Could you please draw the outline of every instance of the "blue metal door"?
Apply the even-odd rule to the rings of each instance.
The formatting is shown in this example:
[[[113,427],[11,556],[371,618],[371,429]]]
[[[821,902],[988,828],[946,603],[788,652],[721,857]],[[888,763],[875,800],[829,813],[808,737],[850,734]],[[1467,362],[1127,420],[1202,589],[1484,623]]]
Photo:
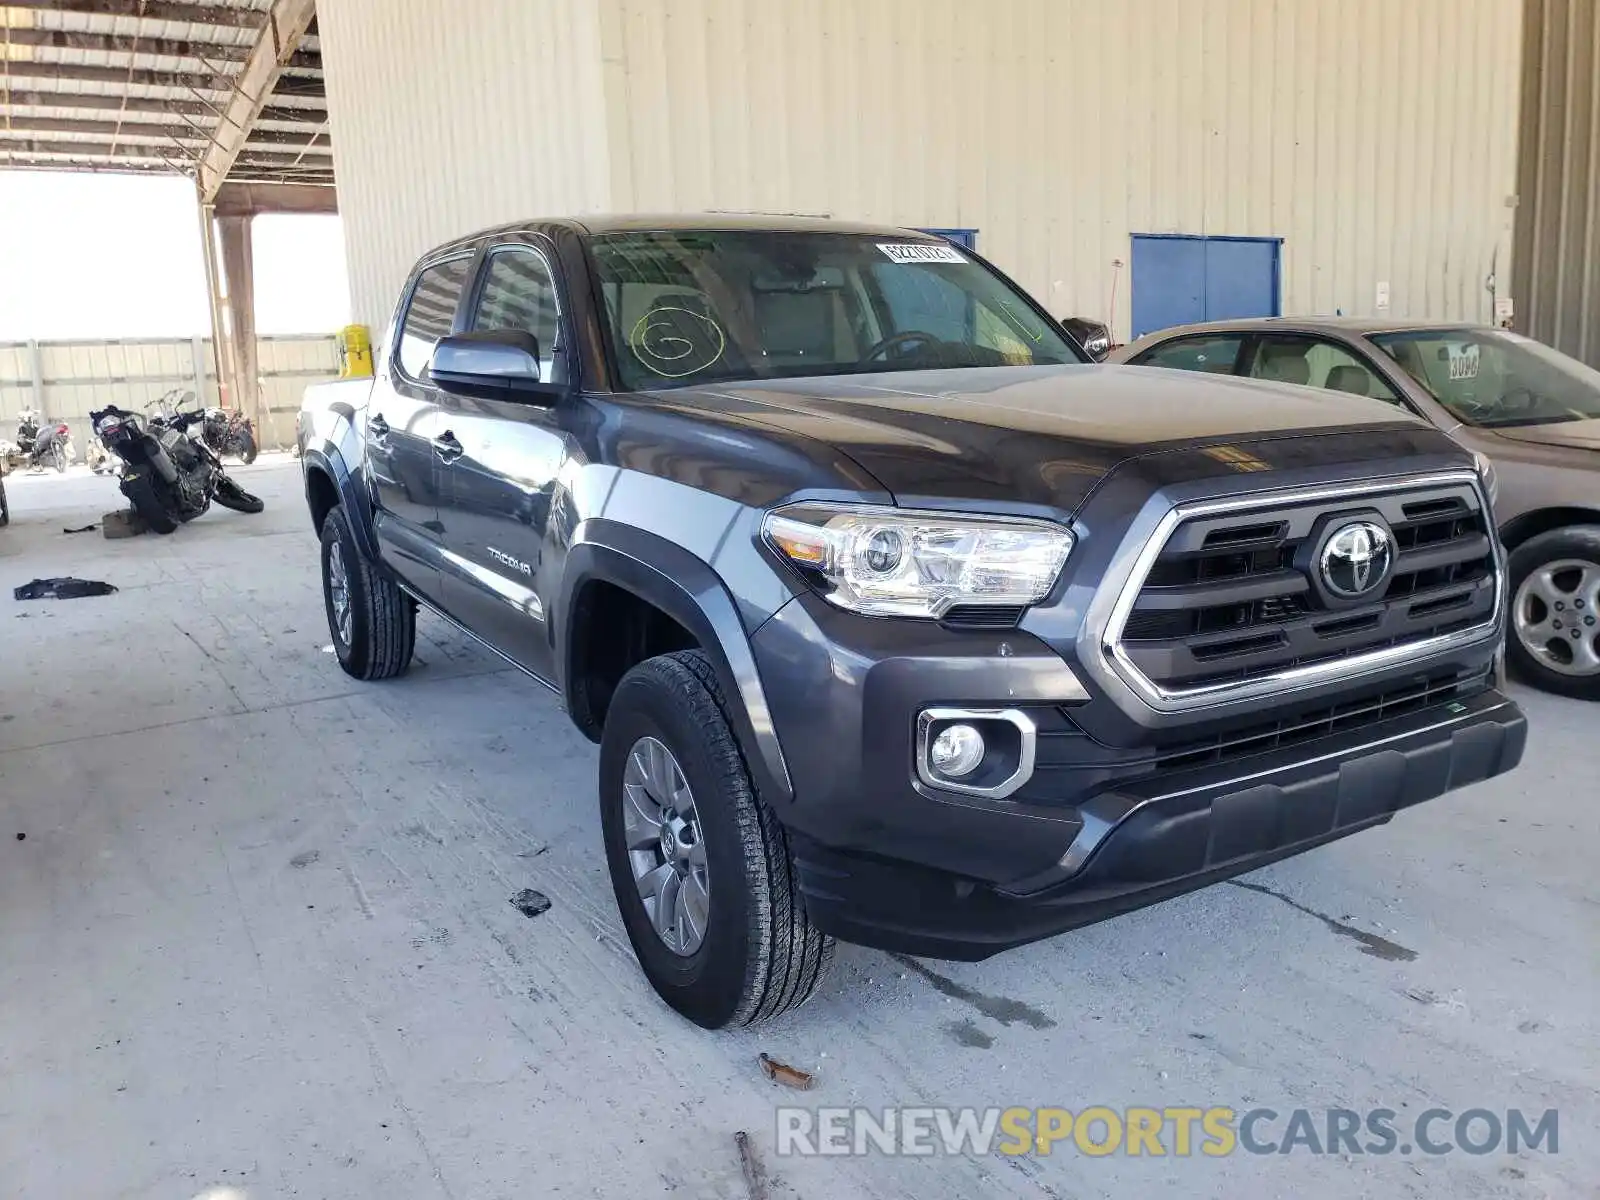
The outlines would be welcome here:
[[[1163,328],[1200,321],[1279,314],[1279,239],[1145,235],[1132,236],[1131,304],[1133,338]]]
[[[1279,315],[1278,269],[1279,242],[1274,239],[1205,238],[1205,320],[1216,320]]]
[[[977,230],[969,228],[923,228],[921,232],[943,237],[952,242],[969,250],[975,250]]]

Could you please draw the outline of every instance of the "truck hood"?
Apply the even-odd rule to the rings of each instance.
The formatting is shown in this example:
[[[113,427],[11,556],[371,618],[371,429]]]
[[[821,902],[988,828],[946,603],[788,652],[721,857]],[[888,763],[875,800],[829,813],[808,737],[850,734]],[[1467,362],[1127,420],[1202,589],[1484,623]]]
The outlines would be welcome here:
[[[1600,450],[1600,418],[1586,420],[1557,422],[1537,425],[1498,427],[1486,431],[1499,438],[1522,443],[1580,449]]]
[[[944,500],[997,501],[1071,512],[1120,464],[1157,452],[1211,449],[1211,474],[1309,466],[1306,439],[1381,429],[1431,429],[1379,401],[1297,387],[1146,367],[1074,366],[930,371],[824,377],[719,386],[669,393],[677,403],[810,437],[837,447],[880,481],[901,505]],[[1348,461],[1352,452],[1325,441],[1325,455]],[[1268,449],[1286,439],[1299,443],[1293,453]],[[1407,439],[1399,436],[1389,454],[1407,454]],[[1371,455],[1372,439],[1362,439],[1364,455]]]

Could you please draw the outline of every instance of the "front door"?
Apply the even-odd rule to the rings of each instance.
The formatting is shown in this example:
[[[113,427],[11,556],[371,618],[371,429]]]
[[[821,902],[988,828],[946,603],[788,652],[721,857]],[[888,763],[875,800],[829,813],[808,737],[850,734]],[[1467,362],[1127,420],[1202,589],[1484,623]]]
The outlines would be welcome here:
[[[452,396],[444,398],[439,439],[446,480],[441,501],[444,609],[523,668],[547,681],[553,680],[553,648],[548,617],[554,582],[546,568],[545,551],[550,512],[567,443],[561,425],[569,411],[567,404]],[[541,380],[564,383],[568,369],[553,251],[533,242],[512,242],[491,248],[482,267],[465,328],[474,331],[518,329],[532,334],[539,346]]]
[[[439,518],[440,486],[443,478],[433,443],[439,431],[441,393],[428,382],[426,366],[436,340],[452,331],[462,292],[470,272],[470,253],[424,266],[407,297],[396,340],[374,384],[367,412],[366,444],[378,501],[375,528],[381,556],[396,574],[423,596],[436,602],[440,588],[438,569],[442,551]]]

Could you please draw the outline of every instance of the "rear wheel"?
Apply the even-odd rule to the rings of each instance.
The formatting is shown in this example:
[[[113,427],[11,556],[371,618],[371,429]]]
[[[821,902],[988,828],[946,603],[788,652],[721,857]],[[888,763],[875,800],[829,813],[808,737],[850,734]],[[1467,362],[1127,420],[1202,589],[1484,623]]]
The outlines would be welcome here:
[[[1512,593],[1511,633],[1508,648],[1510,662],[1520,676],[1544,690],[1581,699],[1600,700],[1600,526],[1573,526],[1546,533],[1519,546],[1509,558]]]
[[[252,494],[245,491],[230,478],[224,475],[218,478],[215,488],[213,498],[218,505],[241,513],[254,514],[260,513],[264,507],[263,501]]]
[[[795,1008],[816,992],[832,957],[833,941],[810,924],[782,828],[758,796],[728,722],[715,675],[703,652],[688,651],[649,659],[632,669],[618,686],[609,706],[601,745],[600,794],[603,840],[618,907],[638,961],[656,992],[682,1015],[707,1029],[758,1023]]]
[[[248,465],[254,462],[258,454],[258,446],[251,430],[242,428],[238,435],[238,449],[239,457],[244,464]]]
[[[358,549],[342,507],[335,506],[325,518],[321,536],[321,558],[326,612],[335,653],[344,672],[358,679],[370,681],[396,677],[408,669],[414,650],[416,604],[396,585],[373,568]]]
[[[162,490],[158,487],[147,468],[141,468],[123,476],[121,489],[137,513],[151,529],[160,534],[171,534],[177,530],[179,522],[163,501]]]

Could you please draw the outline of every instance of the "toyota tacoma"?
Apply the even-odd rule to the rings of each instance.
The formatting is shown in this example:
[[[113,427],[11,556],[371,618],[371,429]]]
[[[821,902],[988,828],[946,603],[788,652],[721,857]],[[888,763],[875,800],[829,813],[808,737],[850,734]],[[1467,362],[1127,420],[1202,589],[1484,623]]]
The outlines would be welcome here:
[[[761,1021],[805,1001],[822,979],[835,938],[917,955],[974,960],[1197,888],[1387,821],[1400,809],[1513,769],[1525,748],[1525,719],[1500,685],[1507,588],[1487,490],[1471,454],[1440,432],[1382,402],[1269,383],[1094,364],[1034,300],[974,253],[908,230],[807,220],[720,216],[529,221],[474,234],[429,252],[410,273],[371,378],[310,388],[297,429],[336,658],[358,680],[399,676],[411,660],[419,606],[456,626],[558,694],[576,727],[599,744],[600,833],[621,917],[645,975],[670,1006],[707,1028]]]

